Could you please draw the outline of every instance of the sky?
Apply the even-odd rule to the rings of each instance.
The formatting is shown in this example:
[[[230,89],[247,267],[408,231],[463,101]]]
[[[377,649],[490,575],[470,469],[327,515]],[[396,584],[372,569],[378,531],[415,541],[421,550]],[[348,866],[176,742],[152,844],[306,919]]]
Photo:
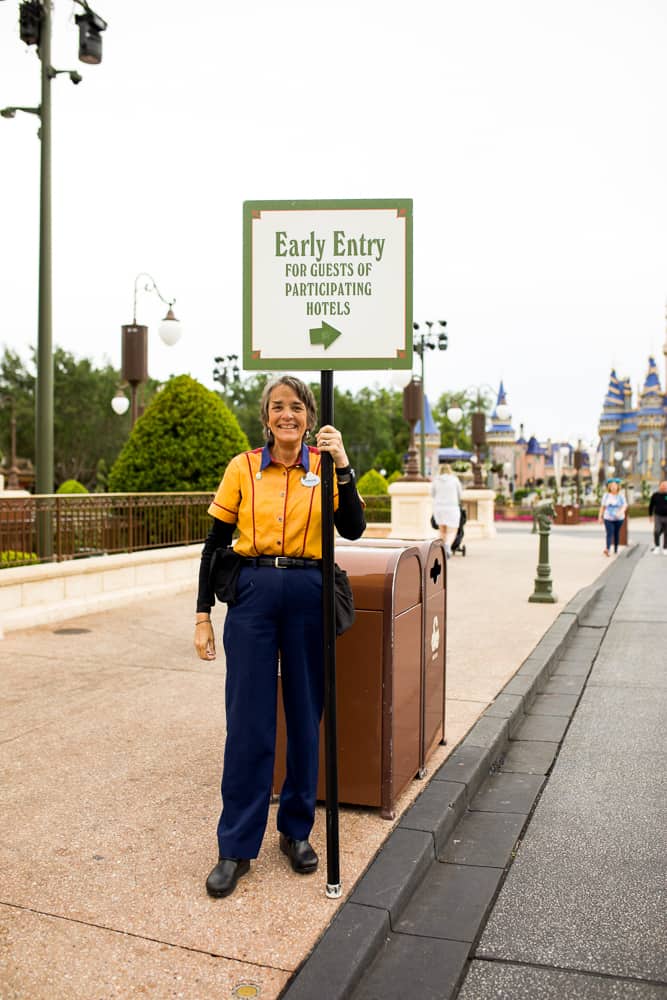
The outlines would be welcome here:
[[[515,428],[544,439],[592,442],[612,366],[635,387],[645,378],[649,354],[656,354],[663,388],[667,273],[667,4],[662,0],[416,0],[409,4],[385,0],[246,0],[241,4],[190,5],[169,0],[94,0],[91,5],[108,23],[100,66],[78,63],[77,4],[55,0],[52,62],[56,69],[78,69],[84,80],[75,87],[64,73],[53,81],[53,341],[79,356],[120,366],[121,324],[131,322],[136,276],[148,272],[183,324],[183,339],[168,349],[156,335],[165,308],[156,295],[139,290],[136,320],[149,326],[149,372],[157,380],[186,371],[212,389],[213,357],[242,352],[242,207],[244,200],[412,198],[414,211],[414,320],[448,320],[449,349],[425,353],[425,388],[432,402],[444,391],[505,386]],[[39,229],[39,147],[36,116],[0,119],[0,166],[4,196],[0,218],[0,342],[26,357],[36,343]],[[39,104],[39,60],[18,38],[18,0],[0,0],[0,106]],[[366,385],[388,384],[388,372],[336,372],[335,385],[355,391]]]

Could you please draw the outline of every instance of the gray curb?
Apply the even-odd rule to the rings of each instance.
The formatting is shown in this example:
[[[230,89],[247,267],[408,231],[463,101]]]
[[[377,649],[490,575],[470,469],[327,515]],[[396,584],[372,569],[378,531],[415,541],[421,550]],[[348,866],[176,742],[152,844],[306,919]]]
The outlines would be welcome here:
[[[635,544],[623,552],[595,583],[581,590],[565,607],[523,664],[438,771],[396,826],[317,945],[280,996],[285,1000],[312,1000],[326,984],[326,1000],[347,1000],[389,937],[404,910],[455,829],[486,778],[500,769],[511,738],[560,740],[571,716],[526,716],[529,710],[550,680],[569,640],[582,629],[590,635],[590,645],[589,670],[602,635],[597,630],[606,628],[643,548]],[[532,735],[541,726],[542,735]]]

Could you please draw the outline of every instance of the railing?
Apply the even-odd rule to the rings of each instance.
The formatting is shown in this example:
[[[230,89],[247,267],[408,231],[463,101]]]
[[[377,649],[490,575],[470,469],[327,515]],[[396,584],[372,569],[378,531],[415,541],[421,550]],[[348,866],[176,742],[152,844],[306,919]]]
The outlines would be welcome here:
[[[391,521],[391,497],[387,494],[382,495],[376,495],[364,496],[365,507],[364,514],[367,523],[383,523]]]
[[[0,567],[26,565],[35,562],[61,561],[89,556],[133,551],[203,542],[211,524],[207,511],[212,498],[212,493],[135,493],[131,494],[101,494],[47,495],[0,498]]]
[[[63,561],[95,555],[118,553],[203,542],[210,528],[210,518],[207,512],[213,493],[119,493],[115,494],[74,494],[36,495],[0,498],[0,568],[40,562]],[[365,516],[368,523],[391,521],[390,496],[366,496]]]

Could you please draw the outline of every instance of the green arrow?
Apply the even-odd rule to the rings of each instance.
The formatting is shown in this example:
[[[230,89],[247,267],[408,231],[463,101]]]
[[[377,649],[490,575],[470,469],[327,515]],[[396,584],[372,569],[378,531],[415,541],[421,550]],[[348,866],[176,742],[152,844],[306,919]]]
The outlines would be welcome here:
[[[326,350],[342,333],[330,325],[325,321],[323,321],[321,327],[310,329],[310,343],[313,345],[322,344]]]

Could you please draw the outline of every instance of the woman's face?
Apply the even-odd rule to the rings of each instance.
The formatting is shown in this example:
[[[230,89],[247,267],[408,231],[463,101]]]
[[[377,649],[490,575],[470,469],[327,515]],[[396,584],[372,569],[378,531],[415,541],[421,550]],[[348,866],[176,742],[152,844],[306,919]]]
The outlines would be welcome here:
[[[284,384],[279,384],[271,391],[268,404],[268,425],[276,443],[282,446],[289,447],[300,445],[307,430],[307,412],[305,404],[301,401],[292,388]]]

